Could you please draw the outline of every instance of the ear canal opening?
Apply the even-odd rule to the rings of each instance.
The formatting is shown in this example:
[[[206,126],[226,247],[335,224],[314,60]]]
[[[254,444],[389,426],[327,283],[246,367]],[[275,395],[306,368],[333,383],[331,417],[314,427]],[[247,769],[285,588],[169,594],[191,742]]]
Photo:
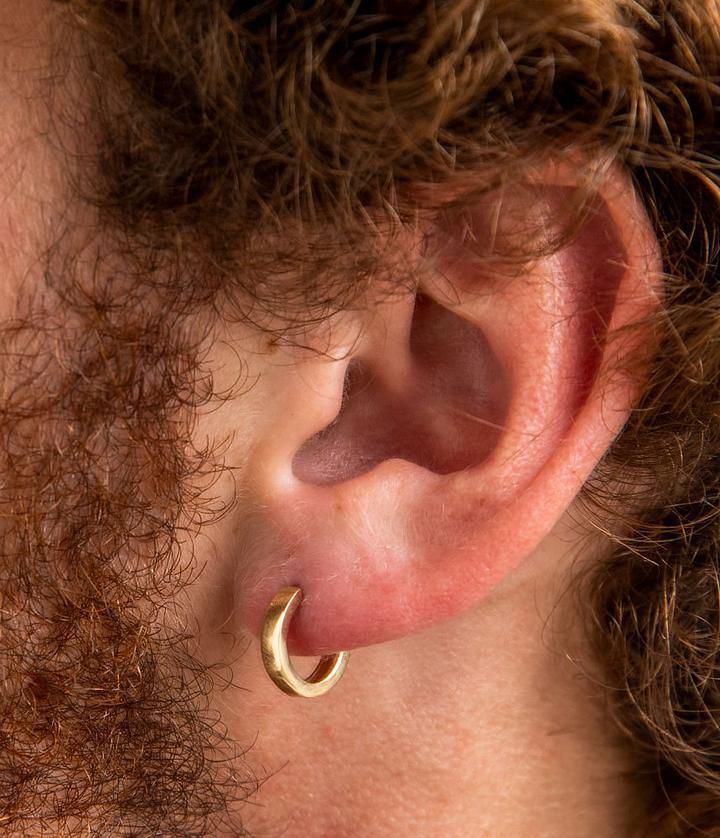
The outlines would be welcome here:
[[[315,485],[331,485],[350,480],[391,459],[402,459],[438,474],[448,474],[474,467],[487,458],[498,442],[507,412],[510,390],[509,378],[479,327],[422,294],[417,294],[408,344],[387,346],[371,357],[354,359],[348,366],[342,401],[335,419],[323,429],[304,442],[293,458],[293,473],[300,481]],[[394,351],[407,357],[404,364],[383,364],[381,360]],[[402,375],[388,373],[388,369],[404,371]]]

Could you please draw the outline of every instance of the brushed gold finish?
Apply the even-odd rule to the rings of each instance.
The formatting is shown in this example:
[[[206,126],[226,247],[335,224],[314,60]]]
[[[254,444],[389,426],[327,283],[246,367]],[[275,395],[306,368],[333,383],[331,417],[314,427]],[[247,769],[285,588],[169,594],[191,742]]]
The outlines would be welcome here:
[[[297,587],[287,587],[280,590],[272,600],[267,610],[263,626],[261,641],[261,648],[263,663],[268,674],[274,683],[284,692],[289,695],[309,698],[318,697],[328,692],[341,678],[347,665],[349,653],[345,651],[322,657],[310,676],[305,680],[295,670],[290,660],[287,645],[287,638],[290,620],[302,601],[302,590]]]

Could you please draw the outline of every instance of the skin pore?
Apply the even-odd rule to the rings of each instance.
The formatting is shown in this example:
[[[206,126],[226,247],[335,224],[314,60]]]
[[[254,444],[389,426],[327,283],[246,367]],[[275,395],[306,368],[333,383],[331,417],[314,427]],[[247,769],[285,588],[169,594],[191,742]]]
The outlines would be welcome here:
[[[306,836],[545,836],[577,838],[630,836],[644,815],[648,793],[631,751],[611,721],[602,673],[595,670],[571,581],[601,550],[571,505],[579,487],[568,478],[539,530],[535,544],[461,612],[420,619],[408,605],[406,624],[390,623],[384,599],[362,632],[337,636],[356,648],[339,688],[317,702],[290,701],[272,686],[261,667],[254,626],[242,607],[262,588],[271,563],[289,559],[270,521],[271,464],[290,456],[332,420],[337,403],[316,424],[298,431],[319,392],[321,376],[382,321],[363,358],[393,351],[383,307],[373,303],[338,314],[329,333],[321,325],[304,332],[328,357],[280,340],[188,294],[188,266],[158,261],[152,281],[143,274],[148,256],[122,247],[122,237],[105,227],[68,174],[98,162],[80,142],[82,95],[74,85],[83,63],[67,62],[67,78],[52,78],[57,48],[49,3],[33,0],[22,6],[2,0],[0,227],[3,277],[4,412],[14,423],[2,441],[9,486],[4,527],[21,560],[4,548],[5,609],[19,627],[5,639],[27,661],[5,683],[23,697],[4,730],[21,744],[11,753],[14,787],[15,834],[110,834]],[[559,448],[591,422],[579,407],[550,448]],[[296,636],[296,651],[317,654],[328,632]],[[624,418],[607,395],[604,448]],[[601,452],[577,454],[575,481],[580,485]],[[498,525],[496,539],[512,553],[512,521]],[[363,530],[358,510],[345,508],[348,529]],[[310,580],[332,578],[324,564]],[[96,761],[84,772],[90,742]],[[513,366],[514,381],[533,376]],[[35,768],[23,779],[21,761]]]

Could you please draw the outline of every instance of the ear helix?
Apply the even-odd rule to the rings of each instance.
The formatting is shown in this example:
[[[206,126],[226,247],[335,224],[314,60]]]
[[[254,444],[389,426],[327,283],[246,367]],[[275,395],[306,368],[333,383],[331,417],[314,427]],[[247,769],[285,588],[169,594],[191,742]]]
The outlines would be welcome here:
[[[350,655],[345,651],[321,658],[311,675],[306,680],[298,675],[290,661],[287,646],[287,638],[290,620],[302,601],[302,590],[297,587],[286,587],[279,591],[269,605],[264,619],[261,641],[261,651],[264,666],[271,680],[287,695],[309,698],[322,696],[335,686],[344,673]]]

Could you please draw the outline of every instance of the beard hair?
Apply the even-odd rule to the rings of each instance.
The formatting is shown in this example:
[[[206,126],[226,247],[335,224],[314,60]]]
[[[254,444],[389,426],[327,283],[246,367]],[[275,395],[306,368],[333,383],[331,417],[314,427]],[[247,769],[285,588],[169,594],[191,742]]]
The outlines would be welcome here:
[[[190,654],[188,623],[178,602],[193,576],[192,538],[201,526],[224,511],[204,496],[221,466],[192,444],[193,412],[212,396],[212,382],[198,357],[202,317],[193,316],[192,329],[171,281],[159,288],[157,266],[122,255],[123,271],[96,243],[73,249],[69,233],[47,251],[37,292],[24,306],[25,315],[1,324],[0,343],[3,361],[0,406],[1,527],[0,578],[0,824],[9,834],[60,834],[198,836],[225,829],[232,806],[254,791],[255,783],[210,708],[209,698],[222,672]],[[246,834],[236,822],[230,834]]]
[[[357,299],[370,278],[377,284],[383,259],[360,222],[329,240],[325,229],[260,230],[243,216],[213,229],[214,214],[200,224],[209,200],[190,202],[190,221],[173,205],[168,215],[153,206],[140,212],[132,201],[149,171],[141,164],[133,180],[127,163],[146,142],[137,135],[142,105],[77,25],[56,20],[48,96],[52,142],[61,159],[66,194],[35,251],[42,256],[22,287],[36,290],[19,304],[17,316],[0,324],[0,770],[0,830],[21,835],[175,836],[246,835],[237,811],[260,784],[245,762],[243,745],[230,739],[212,705],[213,692],[232,683],[229,667],[202,660],[192,650],[196,633],[185,596],[198,571],[192,547],[200,530],[228,511],[211,491],[224,469],[221,446],[198,448],[194,436],[199,408],[236,395],[246,384],[239,369],[236,388],[217,393],[203,354],[218,318],[241,321],[273,334],[273,339],[292,340]],[[386,279],[391,292],[404,283],[396,274]],[[115,194],[119,184],[128,190],[127,205]]]

